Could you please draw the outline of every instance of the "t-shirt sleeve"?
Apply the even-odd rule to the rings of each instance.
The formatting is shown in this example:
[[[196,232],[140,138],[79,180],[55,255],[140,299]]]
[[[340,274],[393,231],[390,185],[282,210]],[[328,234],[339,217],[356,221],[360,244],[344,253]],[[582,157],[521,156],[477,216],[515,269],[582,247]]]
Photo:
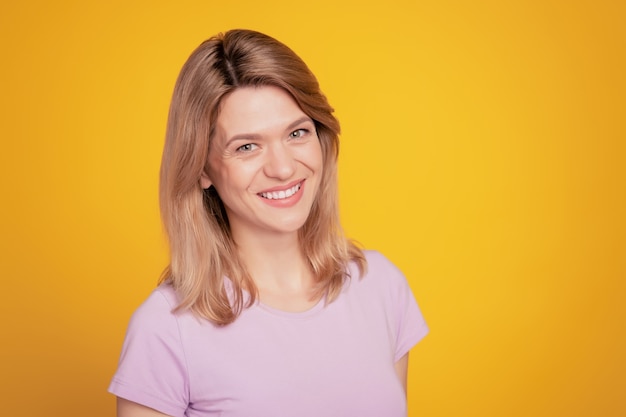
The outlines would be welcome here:
[[[173,307],[159,290],[155,290],[147,300],[136,310],[131,319],[127,331],[117,371],[109,387],[109,391],[117,396],[140,404],[175,417],[183,417],[189,403],[189,388],[187,368],[176,315],[171,312]]]
[[[390,306],[392,322],[395,332],[395,348],[394,361],[397,361],[410,351],[429,331],[429,330],[421,311],[404,275],[398,268],[381,254],[377,254],[379,258],[376,260],[382,263],[386,271],[385,275],[388,279],[387,284],[389,287],[391,304]]]

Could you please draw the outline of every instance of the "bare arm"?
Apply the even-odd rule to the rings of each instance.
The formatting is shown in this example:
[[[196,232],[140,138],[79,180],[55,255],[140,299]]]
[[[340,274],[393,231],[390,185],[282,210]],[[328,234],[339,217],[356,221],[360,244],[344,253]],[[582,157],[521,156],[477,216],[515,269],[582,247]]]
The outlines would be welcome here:
[[[405,393],[407,392],[407,385],[408,363],[409,353],[407,353],[394,364],[394,367],[397,375],[403,386]]]
[[[128,400],[118,397],[117,400],[117,417],[172,417],[165,414],[159,412],[153,409]]]

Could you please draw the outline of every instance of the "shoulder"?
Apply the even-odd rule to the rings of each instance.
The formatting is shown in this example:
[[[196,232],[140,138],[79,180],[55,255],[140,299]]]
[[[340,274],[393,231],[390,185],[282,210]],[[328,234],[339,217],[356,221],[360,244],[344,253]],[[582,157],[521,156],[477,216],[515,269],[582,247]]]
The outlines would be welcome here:
[[[366,293],[373,297],[391,300],[410,290],[407,280],[399,268],[380,252],[373,250],[364,250],[363,253],[367,262],[367,265],[363,275],[359,276],[359,272],[357,267],[354,263],[350,267],[349,273],[351,277],[348,284],[349,291],[356,291],[361,294]]]
[[[396,284],[406,282],[406,278],[399,268],[381,253],[375,250],[364,250],[363,252],[367,262],[367,269],[363,277],[363,280],[373,280]]]
[[[363,252],[368,264],[368,270],[380,270],[397,269],[393,263],[386,257],[378,251],[374,250],[364,250]]]
[[[171,285],[163,284],[153,290],[148,297],[134,312],[130,320],[129,327],[129,331],[137,330],[141,329],[142,332],[149,332],[154,331],[159,332],[163,331],[164,325],[171,325],[176,326],[176,315],[173,311],[178,304],[176,294]]]
[[[179,314],[172,312],[177,304],[174,290],[170,286],[162,285],[153,291],[143,303],[137,308],[132,316],[127,330],[117,371],[109,387],[110,392],[117,396],[160,411],[168,415],[183,415],[189,401],[189,381],[186,351],[181,338]]]
[[[122,357],[128,356],[134,359],[128,362],[144,362],[151,358],[154,363],[160,363],[165,359],[169,360],[184,361],[185,351],[183,341],[181,337],[181,328],[180,317],[189,314],[174,312],[174,309],[177,305],[175,292],[170,285],[161,285],[155,289],[143,303],[136,309],[131,318],[128,326],[124,343]]]
[[[395,336],[396,352],[394,356],[395,362],[401,358],[420,340],[428,333],[428,327],[406,278],[399,268],[383,255],[375,251],[364,251],[368,264],[367,273],[361,278],[362,286],[369,295],[370,300],[374,297],[379,297],[384,305],[388,320],[389,326]]]
[[[170,284],[162,284],[154,289],[144,302],[138,307],[133,316],[141,316],[153,314],[165,314],[172,311],[177,306],[177,297],[175,291]]]

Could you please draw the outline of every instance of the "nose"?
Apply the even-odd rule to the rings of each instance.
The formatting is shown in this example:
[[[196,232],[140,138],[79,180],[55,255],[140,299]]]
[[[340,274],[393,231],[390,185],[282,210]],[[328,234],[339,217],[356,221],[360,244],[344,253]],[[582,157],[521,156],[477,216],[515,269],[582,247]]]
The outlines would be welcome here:
[[[284,143],[282,142],[275,143],[267,149],[266,158],[264,169],[264,173],[269,177],[284,180],[291,178],[294,174],[296,170],[296,162],[289,148],[289,145]]]

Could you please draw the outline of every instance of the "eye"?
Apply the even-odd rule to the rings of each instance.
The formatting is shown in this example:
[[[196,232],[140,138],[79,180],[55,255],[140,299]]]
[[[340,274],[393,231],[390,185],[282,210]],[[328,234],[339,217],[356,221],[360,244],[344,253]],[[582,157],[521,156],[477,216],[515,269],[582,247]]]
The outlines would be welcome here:
[[[250,152],[256,149],[257,147],[257,145],[252,143],[248,143],[241,146],[236,149],[237,152]]]
[[[309,131],[308,129],[300,128],[302,129],[298,129],[290,133],[289,136],[291,138],[301,138],[305,136]]]

